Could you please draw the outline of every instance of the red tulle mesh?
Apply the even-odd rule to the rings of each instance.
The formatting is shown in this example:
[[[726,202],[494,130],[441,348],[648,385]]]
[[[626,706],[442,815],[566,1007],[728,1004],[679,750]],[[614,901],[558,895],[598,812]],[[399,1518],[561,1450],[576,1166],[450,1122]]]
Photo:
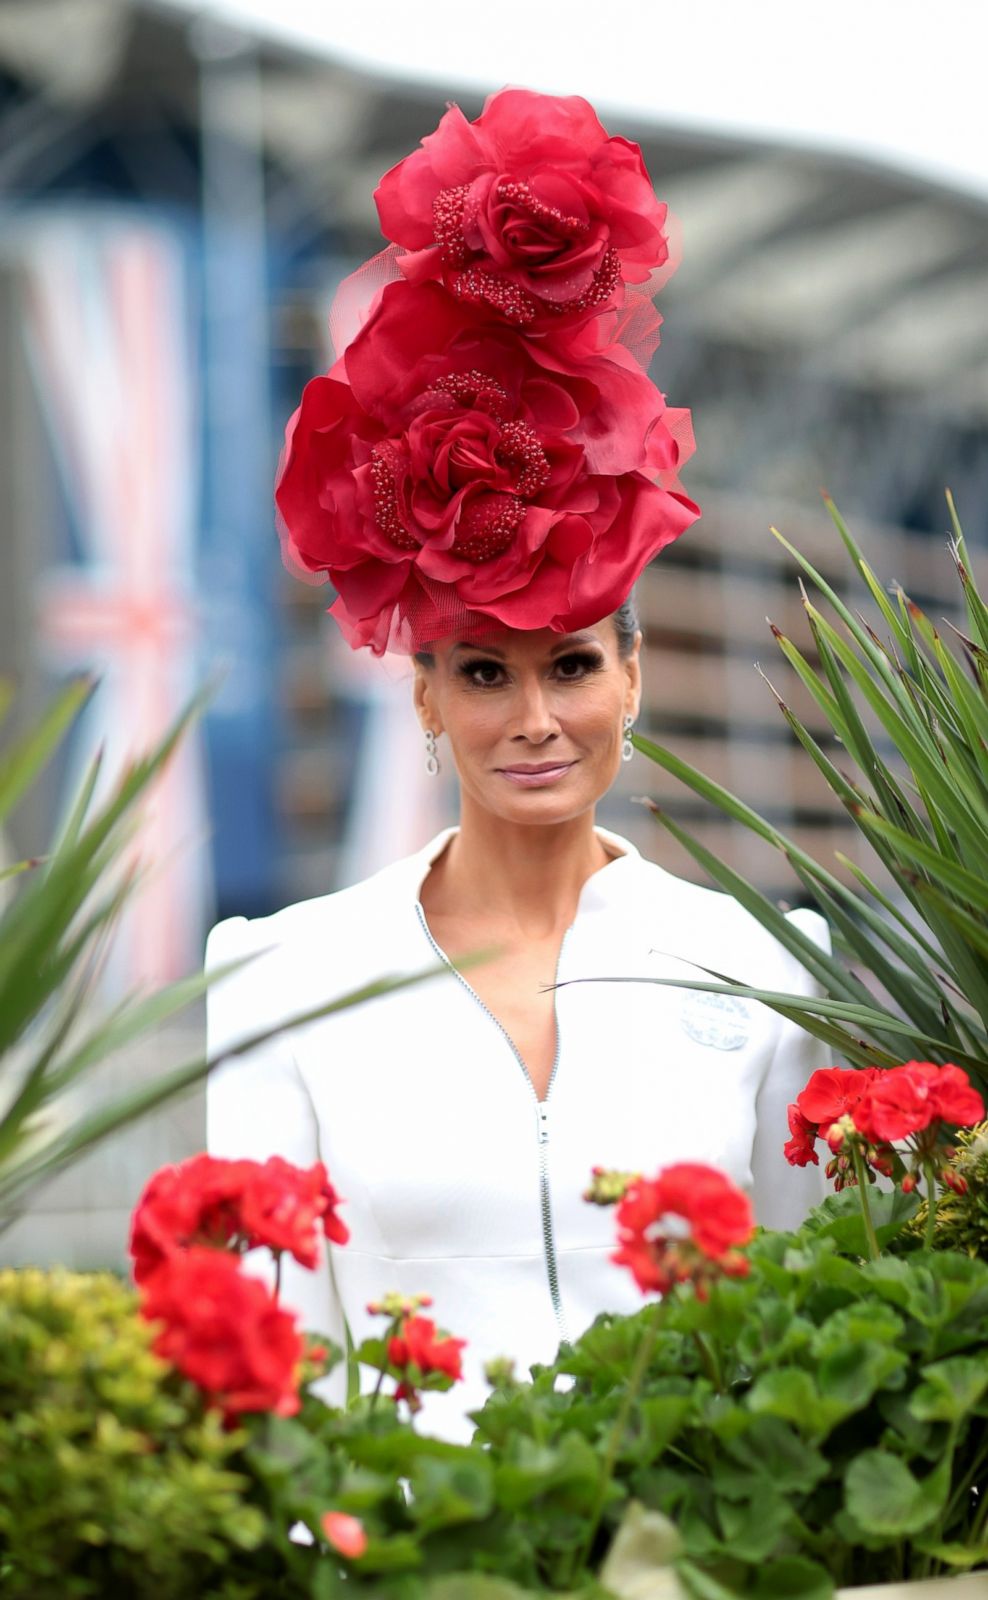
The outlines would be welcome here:
[[[363,325],[376,298],[386,286],[403,277],[397,262],[404,252],[396,244],[389,244],[386,248],[360,266],[342,281],[332,301],[329,313],[329,332],[334,358],[338,360]]]

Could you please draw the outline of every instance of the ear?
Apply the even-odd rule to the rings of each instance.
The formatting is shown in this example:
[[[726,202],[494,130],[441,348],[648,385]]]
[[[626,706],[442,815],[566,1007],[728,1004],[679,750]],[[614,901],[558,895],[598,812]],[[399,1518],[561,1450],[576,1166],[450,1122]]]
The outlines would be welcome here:
[[[438,710],[432,679],[432,671],[416,661],[413,685],[413,704],[423,731],[430,730],[438,736],[443,732],[442,720]]]
[[[642,632],[638,629],[631,651],[622,663],[628,676],[625,697],[625,710],[636,722],[640,713],[642,684],[640,653],[642,641]]]

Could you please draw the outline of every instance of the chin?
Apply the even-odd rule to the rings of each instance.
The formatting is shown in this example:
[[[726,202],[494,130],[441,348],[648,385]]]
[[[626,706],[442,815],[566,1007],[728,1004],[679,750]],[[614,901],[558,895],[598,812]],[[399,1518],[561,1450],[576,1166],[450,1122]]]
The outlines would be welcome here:
[[[488,792],[483,795],[484,809],[508,822],[517,822],[547,826],[569,822],[593,809],[606,790],[589,790],[581,785],[579,792],[566,794],[549,789],[532,789],[495,795]]]

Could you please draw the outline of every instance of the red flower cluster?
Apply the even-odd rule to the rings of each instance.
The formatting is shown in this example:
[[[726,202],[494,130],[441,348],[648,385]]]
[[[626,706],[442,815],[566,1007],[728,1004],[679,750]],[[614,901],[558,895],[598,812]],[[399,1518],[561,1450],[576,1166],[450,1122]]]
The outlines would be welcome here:
[[[607,135],[587,102],[512,90],[493,96],[473,125],[453,107],[419,149],[385,176],[376,196],[383,229],[396,249],[394,278],[377,293],[358,332],[329,373],[311,381],[289,426],[276,495],[292,564],[328,575],[338,593],[332,611],[352,646],[413,651],[480,618],[520,629],[573,630],[600,620],[624,600],[645,564],[695,520],[699,509],[678,490],[676,474],[692,445],[687,416],[672,412],[629,350],[649,342],[632,309],[622,309],[626,283],[644,282],[666,260],[665,209],[655,200],[638,147]]]
[[[793,1165],[817,1164],[816,1140],[823,1137],[833,1153],[826,1170],[838,1189],[856,1181],[846,1146],[855,1139],[869,1167],[890,1176],[901,1161],[892,1146],[908,1139],[920,1164],[928,1160],[950,1185],[962,1181],[944,1164],[948,1149],[941,1141],[945,1126],[971,1126],[984,1117],[984,1102],[961,1067],[911,1061],[891,1069],[823,1069],[814,1073],[787,1112],[791,1137],[784,1147],[785,1158]],[[915,1177],[910,1173],[903,1181],[904,1188],[915,1188]]]
[[[304,1349],[293,1315],[279,1307],[264,1284],[243,1272],[236,1256],[198,1245],[173,1256],[143,1285],[142,1313],[148,1320],[162,1324],[152,1348],[196,1384],[231,1420],[246,1412],[271,1411],[279,1415],[293,1415],[299,1408],[298,1375]]]
[[[148,1183],[133,1214],[130,1241],[136,1283],[143,1284],[168,1259],[192,1246],[201,1245],[237,1252],[265,1245],[277,1254],[286,1251],[310,1270],[318,1265],[319,1233],[342,1245],[350,1235],[335,1209],[341,1203],[321,1162],[303,1170],[276,1156],[263,1163],[248,1160],[230,1161],[200,1153],[180,1165],[161,1168]]]
[[[278,1306],[276,1294],[241,1270],[240,1254],[262,1245],[279,1257],[286,1251],[310,1269],[318,1264],[319,1232],[342,1245],[350,1235],[335,1211],[340,1201],[321,1162],[304,1171],[276,1156],[264,1162],[222,1160],[202,1153],[179,1165],[162,1168],[151,1178],[133,1214],[130,1243],[136,1281],[141,1287],[141,1310],[146,1319],[162,1323],[153,1348],[197,1384],[228,1420],[249,1411],[271,1411],[287,1416],[298,1410],[303,1358],[322,1360],[326,1352],[316,1346],[305,1352],[294,1315]]]
[[[619,1247],[610,1259],[629,1268],[643,1294],[651,1290],[666,1293],[675,1283],[692,1281],[700,1298],[706,1298],[710,1281],[721,1275],[742,1276],[748,1272],[748,1260],[734,1248],[749,1241],[755,1228],[749,1197],[720,1171],[698,1163],[677,1163],[664,1169],[653,1179],[633,1179],[617,1208]]]
[[[984,1102],[962,1069],[950,1063],[940,1066],[924,1062],[908,1062],[901,1066],[875,1074],[854,1113],[855,1126],[873,1142],[894,1142],[922,1133],[936,1122],[953,1126],[971,1126],[984,1118]]]
[[[455,1381],[463,1378],[461,1351],[466,1345],[465,1340],[448,1336],[437,1336],[436,1324],[430,1319],[413,1314],[402,1319],[398,1326],[398,1331],[389,1338],[387,1346],[388,1362],[402,1374],[394,1399],[405,1399],[412,1411],[419,1409],[418,1388],[434,1374]]]

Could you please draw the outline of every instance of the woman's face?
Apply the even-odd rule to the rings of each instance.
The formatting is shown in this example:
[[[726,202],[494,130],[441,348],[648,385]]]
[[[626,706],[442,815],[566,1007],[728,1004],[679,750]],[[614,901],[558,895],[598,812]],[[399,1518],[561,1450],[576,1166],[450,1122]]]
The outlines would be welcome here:
[[[433,666],[416,665],[415,703],[422,727],[447,736],[464,797],[505,821],[549,824],[572,819],[594,806],[614,781],[619,765],[625,714],[637,717],[640,699],[639,633],[629,656],[620,657],[613,619],[609,617],[591,627],[564,636],[550,630],[520,631],[505,628],[485,636],[481,644],[448,639],[435,646]]]

